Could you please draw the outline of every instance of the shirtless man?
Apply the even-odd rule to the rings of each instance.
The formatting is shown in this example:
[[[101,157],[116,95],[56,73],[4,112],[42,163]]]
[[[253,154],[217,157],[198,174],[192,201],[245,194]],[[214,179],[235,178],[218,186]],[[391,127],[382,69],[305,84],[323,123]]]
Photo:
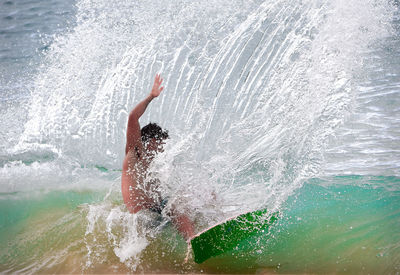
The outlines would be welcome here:
[[[130,213],[136,213],[143,209],[148,209],[155,212],[161,213],[166,203],[161,197],[157,189],[158,180],[146,181],[148,167],[157,153],[163,151],[164,140],[168,138],[168,132],[164,131],[157,124],[151,123],[140,130],[139,119],[145,111],[149,103],[155,98],[159,96],[164,87],[161,86],[163,79],[157,74],[150,94],[133,109],[129,116],[127,130],[127,139],[121,181],[122,195],[125,205]],[[188,217],[178,212],[173,208],[167,213],[176,227],[182,234],[187,241],[194,235],[193,225]]]

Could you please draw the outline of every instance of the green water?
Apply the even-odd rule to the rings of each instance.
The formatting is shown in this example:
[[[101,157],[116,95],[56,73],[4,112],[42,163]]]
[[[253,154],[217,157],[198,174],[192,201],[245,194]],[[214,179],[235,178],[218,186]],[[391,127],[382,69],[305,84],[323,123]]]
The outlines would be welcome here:
[[[399,186],[399,178],[389,177],[370,177],[349,176],[332,178],[327,180],[315,179],[308,181],[295,195],[291,196],[282,209],[280,218],[277,225],[273,226],[269,234],[261,234],[242,243],[237,251],[212,259],[205,263],[205,267],[211,272],[250,272],[265,271],[288,273],[333,273],[362,274],[366,273],[381,274],[392,274],[400,271],[400,191],[388,190],[385,186]],[[361,185],[342,185],[349,182]],[[382,183],[381,187],[377,187],[377,183]]]
[[[47,270],[53,266],[62,263],[65,259],[64,255],[77,253],[83,255],[87,252],[82,251],[80,243],[84,232],[85,219],[81,209],[83,205],[101,200],[105,194],[100,192],[86,191],[68,191],[64,190],[52,191],[47,191],[43,190],[42,192],[18,193],[0,194],[0,206],[1,210],[0,219],[0,270],[12,272],[19,271],[27,271],[34,272]]]
[[[105,211],[123,207],[117,191],[113,196],[106,196],[106,192],[88,191],[58,190],[25,194],[21,193],[1,194],[0,199],[1,212],[0,217],[0,271],[8,273],[19,272],[50,272],[55,273],[74,272],[204,272],[255,273],[259,272],[298,273],[393,274],[400,272],[400,179],[395,177],[342,176],[325,179],[310,179],[285,202],[280,211],[280,217],[268,232],[261,232],[241,243],[237,249],[208,260],[201,264],[196,264],[191,257],[185,264],[186,244],[173,227],[167,224],[161,231],[147,238],[148,243],[139,254],[137,258],[123,262],[115,253],[116,240],[107,239],[107,219],[102,220],[91,234],[87,234],[89,207],[94,206],[101,207]],[[126,233],[123,228],[115,227],[117,238],[123,239]],[[92,252],[89,258],[89,247]]]

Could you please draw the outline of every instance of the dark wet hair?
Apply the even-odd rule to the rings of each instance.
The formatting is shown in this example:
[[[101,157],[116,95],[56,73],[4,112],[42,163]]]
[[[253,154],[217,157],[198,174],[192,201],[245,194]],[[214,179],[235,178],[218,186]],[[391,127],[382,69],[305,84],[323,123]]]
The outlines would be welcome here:
[[[150,139],[155,138],[160,140],[169,138],[168,131],[163,131],[162,128],[155,123],[149,123],[148,125],[144,126],[141,130],[141,134],[142,142],[145,143],[149,141]]]

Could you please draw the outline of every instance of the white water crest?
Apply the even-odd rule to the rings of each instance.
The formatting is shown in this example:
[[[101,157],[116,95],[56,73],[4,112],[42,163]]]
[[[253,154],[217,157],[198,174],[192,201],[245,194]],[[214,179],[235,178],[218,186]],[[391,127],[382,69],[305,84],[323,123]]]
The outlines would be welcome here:
[[[165,89],[161,97],[153,101],[141,120],[142,126],[151,121],[156,122],[169,131],[171,138],[166,145],[165,152],[159,155],[152,168],[162,182],[162,191],[169,200],[169,206],[174,205],[185,211],[203,228],[232,215],[264,207],[278,209],[282,202],[308,178],[319,174],[326,141],[345,120],[354,107],[355,86],[363,63],[363,53],[371,43],[389,34],[390,6],[384,1],[286,1],[171,1],[126,1],[82,0],[77,2],[77,25],[66,34],[55,38],[36,78],[28,121],[14,153],[22,155],[31,152],[51,152],[51,160],[60,166],[60,174],[75,171],[73,181],[81,177],[80,170],[74,168],[100,166],[109,169],[120,169],[124,155],[126,125],[129,112],[149,92],[155,73],[160,72],[165,80]],[[131,248],[119,246],[114,250],[123,262],[139,253],[133,246],[145,248],[146,240],[139,236]],[[97,213],[97,217],[113,223],[111,215]]]

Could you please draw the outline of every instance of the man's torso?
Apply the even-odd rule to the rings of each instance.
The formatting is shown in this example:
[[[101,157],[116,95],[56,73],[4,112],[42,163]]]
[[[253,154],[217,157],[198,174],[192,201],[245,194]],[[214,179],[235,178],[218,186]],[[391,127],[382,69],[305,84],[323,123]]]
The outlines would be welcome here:
[[[123,163],[122,177],[121,179],[122,185],[121,187],[123,199],[128,209],[131,213],[135,213],[142,209],[156,209],[161,202],[161,199],[157,190],[158,185],[158,180],[154,179],[150,180],[146,180],[147,172],[147,166],[142,157],[133,149],[128,152],[125,157]]]

